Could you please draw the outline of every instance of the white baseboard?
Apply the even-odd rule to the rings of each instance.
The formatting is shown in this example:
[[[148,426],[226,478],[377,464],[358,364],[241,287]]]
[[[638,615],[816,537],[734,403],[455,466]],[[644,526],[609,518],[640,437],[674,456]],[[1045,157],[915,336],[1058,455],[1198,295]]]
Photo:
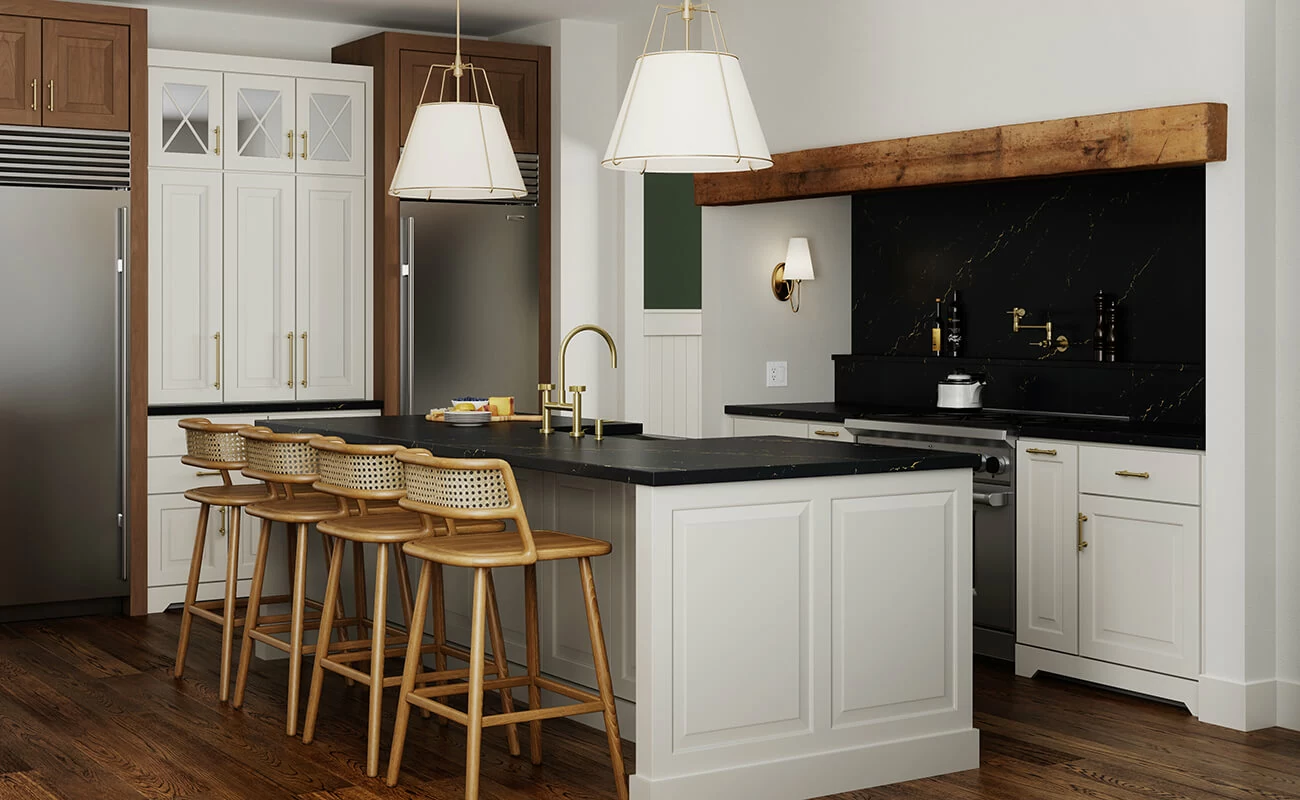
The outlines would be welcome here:
[[[1161,674],[1026,645],[1017,644],[1015,673],[1022,677],[1032,677],[1039,671],[1064,676],[1126,691],[1181,703],[1195,716],[1200,716],[1202,697],[1198,692],[1198,681]]]
[[[744,798],[748,800],[801,800],[979,768],[979,731],[964,730],[894,742],[862,746],[701,773],[650,780],[639,773],[630,777],[630,800],[700,800],[704,798]]]
[[[170,606],[184,603],[187,586],[182,585],[149,587],[147,593],[147,611],[151,614],[165,612]],[[199,583],[197,597],[198,601],[218,600],[224,596],[225,584],[224,580]],[[238,581],[236,593],[238,597],[247,597],[251,587],[251,580],[243,579]]]
[[[1201,709],[1198,716],[1203,722],[1240,731],[1248,731],[1271,727],[1277,724],[1279,710],[1277,681],[1271,679],[1251,682],[1241,682],[1203,675],[1199,679],[1199,698]]]
[[[1277,704],[1276,721],[1277,726],[1300,731],[1300,681],[1294,681],[1283,679],[1278,679],[1276,693]]]

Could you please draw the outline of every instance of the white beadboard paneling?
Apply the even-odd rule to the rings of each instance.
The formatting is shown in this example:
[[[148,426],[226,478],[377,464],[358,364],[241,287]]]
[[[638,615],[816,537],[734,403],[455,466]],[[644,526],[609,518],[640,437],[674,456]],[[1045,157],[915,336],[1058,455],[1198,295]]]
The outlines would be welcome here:
[[[659,311],[647,310],[644,317],[645,340],[645,381],[647,401],[644,424],[646,433],[684,437],[699,437],[701,425],[701,315],[699,311]]]

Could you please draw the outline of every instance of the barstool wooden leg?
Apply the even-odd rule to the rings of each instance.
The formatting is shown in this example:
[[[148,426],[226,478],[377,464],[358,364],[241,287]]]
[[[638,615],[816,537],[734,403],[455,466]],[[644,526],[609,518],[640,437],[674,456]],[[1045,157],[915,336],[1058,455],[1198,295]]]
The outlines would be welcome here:
[[[487,587],[487,569],[475,568],[468,696],[466,762],[466,800],[478,800],[481,751],[485,657]]]
[[[212,506],[204,503],[200,507],[194,547],[188,579],[174,672],[175,678],[181,678],[183,674],[193,620],[191,608],[197,601],[197,591],[202,565],[208,517]]]
[[[394,543],[390,546],[393,560],[396,565],[400,584],[400,595],[403,611],[403,623],[406,627],[409,635],[416,635],[415,629],[411,627],[413,607],[413,602],[408,563],[401,544]],[[420,655],[420,672],[425,671],[425,663],[424,654]],[[425,719],[432,715],[428,709],[421,709],[421,714]],[[423,639],[423,631],[418,633]],[[422,688],[427,682],[421,682]]]
[[[422,571],[432,573],[434,628],[434,635],[438,648],[435,652],[435,668],[439,673],[448,669],[446,653],[442,650],[446,643],[445,599],[442,565],[434,563],[426,563]],[[444,727],[449,724],[449,719],[438,714],[437,719],[439,725]],[[439,685],[441,681],[434,684]]]
[[[314,737],[314,729],[318,714],[324,676],[323,660],[327,655],[331,631],[337,610],[336,602],[340,597],[341,572],[344,553],[344,542],[338,540],[331,550],[329,568],[312,673],[303,732],[303,743],[310,744]]]
[[[622,756],[621,741],[618,725],[615,702],[593,575],[589,558],[580,558],[579,563],[594,663],[601,699],[604,705],[604,718],[618,797],[622,800],[628,800],[627,780]]]
[[[422,660],[420,650],[421,638],[413,635],[409,637],[402,681],[398,697],[398,704],[386,781],[389,786],[397,785],[412,705],[406,699],[415,688],[415,675],[419,672]],[[435,572],[436,565],[427,562],[422,569],[413,606],[411,631],[423,630]]]
[[[238,587],[238,569],[240,556],[239,539],[242,510],[237,507],[231,507],[228,512],[228,543],[225,592],[223,610],[219,700],[225,703],[229,698],[231,669],[236,618]]]
[[[388,548],[381,544],[377,548],[376,561],[374,605],[372,631],[369,712],[367,740],[367,776],[374,777],[378,776],[380,737],[381,733],[386,636],[386,597],[388,585]]]
[[[333,550],[337,548],[345,551],[347,542],[342,540],[336,541],[327,534],[321,532],[327,575],[331,567]],[[336,598],[335,613],[336,618],[343,619],[347,616],[341,593]],[[350,637],[345,626],[338,630],[340,641],[348,641]],[[350,677],[345,677],[346,686],[351,687],[355,686],[355,680]],[[317,631],[325,629],[319,627]],[[332,629],[329,635],[333,635]]]
[[[497,670],[496,678],[505,678],[509,676],[505,644],[502,632],[492,573],[488,569],[486,578],[487,584],[487,603],[489,630],[491,636],[495,666]],[[520,748],[517,724],[511,723],[506,726],[509,751],[512,756],[520,756]],[[514,708],[510,688],[502,688],[499,692],[504,713],[514,713]]]
[[[291,618],[290,641],[289,678],[286,731],[288,736],[295,736],[297,731],[299,700],[303,654],[305,591],[307,563],[307,551],[308,537],[306,524],[299,524],[295,541],[294,575],[290,614]]]
[[[536,565],[524,565],[525,589],[526,642],[527,673],[530,679],[529,690],[529,709],[535,711],[541,707],[541,692],[536,682],[540,674],[540,651]],[[532,763],[539,766],[542,762],[541,720],[530,721],[530,747]]]
[[[365,557],[363,546],[360,542],[353,542],[352,547],[353,556],[354,598],[356,609],[358,639],[364,638],[367,625],[373,625],[373,620],[378,617],[371,617],[372,622],[367,623],[367,611]]]
[[[238,708],[242,706],[246,690],[248,673],[255,644],[250,635],[251,631],[256,627],[260,613],[260,607],[271,535],[272,522],[264,518],[261,523],[261,531],[242,635],[240,657],[232,703],[232,707]]]

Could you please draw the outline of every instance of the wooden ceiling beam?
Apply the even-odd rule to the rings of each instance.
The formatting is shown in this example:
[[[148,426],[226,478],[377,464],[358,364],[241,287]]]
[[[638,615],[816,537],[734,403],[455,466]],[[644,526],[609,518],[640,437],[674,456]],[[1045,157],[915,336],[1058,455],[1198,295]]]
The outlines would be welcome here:
[[[700,174],[695,177],[696,204],[703,206],[734,205],[810,198],[897,188],[1195,165],[1227,159],[1227,105],[1215,103],[1198,103],[1035,122],[806,150],[774,155],[774,167],[756,172]]]

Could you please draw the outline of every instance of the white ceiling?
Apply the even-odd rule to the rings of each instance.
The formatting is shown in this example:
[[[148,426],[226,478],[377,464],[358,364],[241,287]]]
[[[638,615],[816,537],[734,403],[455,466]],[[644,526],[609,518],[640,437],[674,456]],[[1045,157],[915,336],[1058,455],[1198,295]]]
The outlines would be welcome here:
[[[146,0],[141,4],[354,24],[377,27],[452,32],[455,25],[455,0]],[[616,22],[625,20],[638,9],[645,8],[647,18],[656,0],[462,0],[463,33],[470,36],[489,37],[535,24],[564,18]]]

